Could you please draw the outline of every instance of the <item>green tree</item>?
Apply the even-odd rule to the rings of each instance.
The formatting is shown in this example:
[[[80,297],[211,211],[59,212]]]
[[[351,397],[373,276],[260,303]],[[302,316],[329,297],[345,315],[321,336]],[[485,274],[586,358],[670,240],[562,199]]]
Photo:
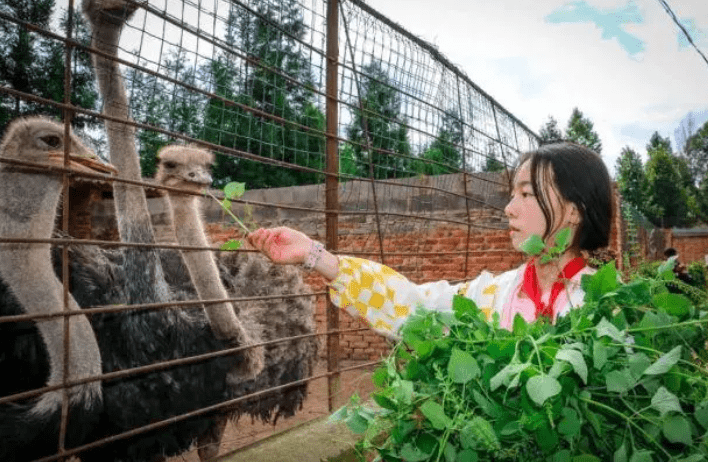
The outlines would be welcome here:
[[[599,154],[601,154],[602,146],[599,136],[594,130],[594,124],[589,118],[585,117],[581,111],[577,108],[574,108],[565,131],[565,137],[569,140],[587,147]]]
[[[318,133],[324,130],[324,115],[314,102],[314,82],[309,61],[298,46],[298,41],[304,38],[306,32],[300,7],[295,0],[281,0],[278,5],[260,4],[255,16],[233,6],[227,21],[226,42],[234,47],[247,50],[257,64],[247,64],[236,73],[232,58],[225,54],[207,66],[208,80],[214,82],[214,93],[238,104],[233,106],[215,97],[207,103],[203,136],[211,142],[275,160],[321,170],[324,164],[324,136]],[[321,182],[321,174],[220,154],[214,168],[215,185],[219,186],[235,179],[246,183],[249,188],[284,186]]]
[[[0,26],[0,84],[19,91],[60,102],[64,101],[64,84],[65,50],[63,43],[40,35],[10,21],[1,21]],[[98,97],[89,54],[75,49],[72,56],[71,102],[77,106],[89,109],[96,109]],[[52,15],[54,8],[54,0],[0,0],[0,11],[18,19],[35,25],[44,29],[50,29]],[[61,116],[61,110],[13,96],[4,95],[0,97],[0,129],[12,119],[23,115],[42,114],[57,117]],[[90,40],[90,33],[81,15],[76,10],[73,15],[73,37],[81,43],[88,44]],[[88,125],[95,126],[97,121],[77,113],[72,119],[72,125],[76,128],[83,128]],[[60,21],[58,34],[67,35],[68,29],[68,11],[63,11]]]
[[[421,174],[430,175],[436,175],[454,172],[462,167],[462,155],[459,149],[463,142],[463,123],[459,115],[456,111],[450,110],[443,113],[440,128],[435,139],[423,152],[420,157],[423,161],[417,163],[417,172]]]
[[[648,204],[644,209],[647,216],[655,225],[664,228],[679,226],[685,226],[691,223],[689,200],[686,189],[682,185],[682,178],[677,166],[676,159],[668,149],[666,144],[658,138],[655,143],[650,142],[648,153],[649,157],[646,166],[646,173],[648,189]]]
[[[686,148],[684,154],[690,172],[695,184],[702,183],[708,174],[708,120],[692,135],[688,139],[686,143]]]
[[[623,198],[638,210],[643,211],[648,199],[647,180],[641,158],[639,154],[629,147],[624,147],[616,163],[617,179],[618,189]]]
[[[162,64],[165,74],[183,84],[175,84],[150,74],[146,74],[131,68],[126,74],[130,92],[130,101],[134,118],[141,122],[157,126],[167,130],[197,138],[202,132],[202,120],[206,99],[188,89],[184,85],[199,86],[198,69],[188,63],[184,52],[172,52],[166,57]],[[162,133],[149,130],[140,130],[137,134],[142,176],[153,176],[156,171],[157,160],[156,155],[160,148],[177,140]]]
[[[358,163],[365,165],[367,170],[358,172],[362,176],[370,176],[368,168],[373,169],[373,177],[377,179],[393,178],[412,175],[414,165],[411,159],[393,154],[409,156],[411,152],[405,120],[401,113],[401,96],[379,61],[373,61],[362,69],[359,100],[353,102],[352,121],[347,128],[347,136],[352,144],[354,156]],[[443,154],[437,153],[437,157]]]
[[[563,139],[563,135],[561,130],[558,126],[557,120],[550,115],[548,120],[541,128],[539,132],[539,136],[542,143],[547,142],[559,141]]]

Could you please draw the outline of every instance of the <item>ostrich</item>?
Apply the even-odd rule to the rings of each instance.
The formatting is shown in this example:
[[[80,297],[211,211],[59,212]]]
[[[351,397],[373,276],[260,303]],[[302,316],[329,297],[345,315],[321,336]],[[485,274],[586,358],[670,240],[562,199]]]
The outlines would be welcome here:
[[[120,34],[125,21],[134,13],[137,7],[122,0],[84,0],[82,5],[84,14],[92,25],[92,46],[116,59]],[[153,244],[155,239],[144,191],[140,186],[116,183],[114,187],[114,198],[118,222],[120,241]],[[171,296],[157,251],[140,251],[140,257],[125,263],[135,265],[129,270],[144,274],[142,278],[136,278],[136,283],[132,289],[131,297],[136,303],[154,301],[168,302]],[[93,59],[100,91],[103,98],[103,112],[119,120],[129,120],[128,103],[122,77],[116,61],[94,53]],[[105,120],[111,162],[123,177],[135,180],[141,180],[139,159],[134,142],[135,136],[133,127],[113,120]],[[248,344],[252,341],[235,316],[234,311],[225,304],[207,305],[206,310],[215,335],[236,345]],[[255,375],[262,366],[262,351],[257,348],[247,351],[244,365],[250,375]]]
[[[302,293],[307,291],[299,271],[293,267],[273,265],[260,255],[227,253],[222,254],[215,260],[211,252],[204,251],[185,252],[184,259],[198,295],[206,294],[211,298],[227,298],[226,285],[233,296],[247,296]],[[279,302],[250,301],[239,306],[238,316],[250,332],[257,332],[262,341],[313,333],[315,329],[311,301],[300,298],[288,298]],[[273,344],[267,347],[264,371],[253,381],[244,384],[251,392],[310,377],[317,357],[317,340],[311,337],[303,339]],[[212,182],[210,171],[214,158],[211,153],[197,147],[173,145],[161,149],[158,154],[159,164],[155,179],[158,184],[193,193],[199,193]],[[177,241],[180,245],[208,246],[197,195],[167,190],[167,200]],[[231,415],[237,417],[243,411],[266,421],[283,416],[291,416],[302,403],[306,392],[306,385],[299,385],[277,393],[244,403],[241,410]],[[210,440],[205,438],[200,441],[200,456],[203,461],[217,455],[220,437],[225,425],[225,418],[222,425],[215,428]]]
[[[0,333],[4,347],[0,359],[0,369],[3,373],[2,395],[20,392],[27,385],[32,388],[63,383],[65,368],[68,380],[75,380],[101,374],[101,354],[91,325],[84,315],[69,316],[70,349],[67,359],[64,354],[64,318],[45,319],[34,323],[0,324]],[[49,244],[19,243],[15,244],[0,244],[0,299],[1,315],[60,313],[64,305],[62,284],[57,278],[51,264]],[[35,170],[0,163],[0,236],[22,238],[50,238],[62,187],[61,175],[48,173],[39,176]],[[56,451],[62,391],[50,391],[34,400],[0,408],[0,460],[11,460],[19,450],[15,446],[29,449],[25,456],[32,457],[36,445],[51,444]],[[8,127],[0,149],[3,157],[53,166],[63,166],[64,127],[46,119],[30,118],[17,120]],[[101,384],[95,381],[72,387],[69,391],[70,418],[67,442],[73,444],[85,437],[88,427],[74,425],[78,422],[90,425],[95,423],[102,406]],[[5,351],[24,349],[20,346],[6,343],[22,330],[35,330],[46,347],[47,355],[34,365],[43,373],[11,371],[17,364]],[[81,160],[96,157],[73,135],[69,141],[73,159],[68,166],[83,171],[94,171],[88,166],[84,166]],[[73,297],[68,297],[68,310],[78,311],[79,307]],[[34,347],[24,350],[31,357],[38,354],[38,341]]]
[[[246,388],[227,378],[245,362],[242,355],[228,355],[191,365],[79,386],[71,389],[66,447],[72,447],[244,395]],[[84,316],[71,316],[71,358],[68,364],[69,379],[77,379],[138,366],[220,350],[230,345],[214,335],[203,309],[196,306],[190,309],[133,310],[92,315],[89,324]],[[2,396],[40,387],[45,382],[52,384],[62,379],[62,323],[40,322],[22,324],[0,323],[0,371],[3,377]],[[57,279],[58,262],[55,251],[53,269],[49,245],[3,244],[0,248],[0,315],[58,311],[62,305],[62,289]],[[0,233],[4,236],[47,239],[50,235],[62,184],[51,171],[24,171],[3,165],[0,171]],[[115,251],[88,246],[70,249],[71,293],[69,309],[89,306],[134,303],[130,286],[134,283],[129,260],[136,258],[131,248]],[[22,461],[56,453],[61,394],[49,393],[38,400],[0,406],[0,461]],[[198,438],[209,434],[222,418],[215,415],[203,415],[180,421],[167,427],[83,453],[81,461],[146,461],[182,453]],[[30,160],[51,162],[56,149],[63,149],[63,127],[41,119],[13,122],[2,143],[2,156]],[[78,153],[85,154],[87,149],[72,134],[72,145]],[[175,292],[174,299],[183,300],[194,296]]]

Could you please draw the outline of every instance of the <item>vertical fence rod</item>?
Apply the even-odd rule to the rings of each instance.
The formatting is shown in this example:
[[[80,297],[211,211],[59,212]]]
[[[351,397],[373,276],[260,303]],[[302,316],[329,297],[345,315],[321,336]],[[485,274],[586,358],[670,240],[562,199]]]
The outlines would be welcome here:
[[[362,92],[361,83],[358,77],[355,54],[352,49],[347,21],[343,11],[342,12],[342,17],[346,40],[347,47],[351,56],[353,77],[357,88],[357,92],[359,96],[358,103],[362,116],[362,129],[366,142],[366,147],[369,159],[369,165],[370,179],[374,209],[374,216],[376,221],[377,233],[379,244],[380,262],[385,265],[385,259],[383,237],[376,190],[376,181],[373,166],[373,151],[378,148],[374,147],[371,135],[368,128],[368,123],[367,114],[371,111],[362,104]]]
[[[326,206],[326,246],[331,251],[336,251],[338,247],[338,216],[336,212],[339,208],[338,188],[339,184],[338,133],[338,73],[339,45],[338,41],[339,19],[338,0],[329,0],[327,11],[326,92],[326,169],[329,174],[325,180]],[[339,333],[327,334],[327,361],[328,373],[334,373],[328,376],[328,408],[331,413],[335,409],[334,397],[338,393],[340,376],[339,371]],[[327,296],[326,303],[327,331],[339,331],[339,311]]]
[[[72,319],[67,315],[63,319],[64,350],[62,379],[63,383],[62,394],[62,402],[60,428],[57,453],[60,455],[65,453],[65,443],[69,414],[69,388],[67,384],[69,380],[70,348],[70,323]],[[74,0],[69,0],[66,37],[70,40],[66,43],[65,50],[64,89],[63,102],[66,106],[71,104],[71,57],[73,49],[70,42],[72,36],[74,5]],[[70,189],[71,177],[65,170],[62,175],[62,231],[68,236],[69,228],[70,204]],[[62,252],[63,311],[69,311],[69,262],[68,245],[62,245]],[[63,109],[64,129],[64,168],[68,167],[71,144],[70,130],[73,114],[70,109]]]
[[[461,136],[462,150],[463,173],[462,177],[463,183],[463,191],[465,198],[466,212],[468,225],[467,226],[467,236],[465,245],[466,247],[464,268],[463,272],[464,278],[468,278],[468,268],[470,248],[471,230],[472,227],[467,186],[468,174],[466,159],[467,156],[465,138],[465,127],[461,94],[460,78],[456,74],[457,91],[459,112],[459,116],[461,124],[462,132]]]

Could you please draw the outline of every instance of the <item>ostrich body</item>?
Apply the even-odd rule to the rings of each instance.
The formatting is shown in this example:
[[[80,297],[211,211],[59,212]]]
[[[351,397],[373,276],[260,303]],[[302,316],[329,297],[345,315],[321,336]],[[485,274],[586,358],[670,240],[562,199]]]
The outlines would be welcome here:
[[[233,297],[303,293],[308,291],[298,270],[291,266],[275,266],[260,255],[249,254],[223,253],[216,260],[210,251],[184,251],[184,261],[200,298],[224,299],[229,297],[225,286],[228,286]],[[256,332],[258,337],[265,341],[281,338],[315,333],[314,314],[310,299],[289,298],[269,302],[258,300],[240,304],[237,316],[250,332]],[[266,346],[265,369],[255,379],[244,384],[252,392],[311,377],[318,350],[316,339],[311,337]],[[159,184],[198,194],[212,183],[210,168],[214,160],[212,153],[196,147],[173,145],[161,149],[158,154],[159,164],[155,180]],[[167,200],[178,244],[193,246],[209,246],[198,202],[198,196],[167,190]],[[302,403],[306,394],[306,385],[298,385],[286,390],[244,403],[241,410],[231,416],[237,416],[243,411],[267,420],[281,416],[291,416]],[[212,433],[200,440],[200,459],[205,460],[217,455],[224,424],[216,427]],[[224,303],[230,310],[235,308],[229,303]]]
[[[11,355],[0,354],[0,368],[3,372],[2,395],[23,391],[25,383],[34,388],[44,385],[57,385],[63,383],[65,367],[68,372],[67,379],[74,380],[101,374],[101,358],[98,345],[89,320],[83,315],[69,316],[69,356],[64,356],[64,319],[60,317],[15,325],[5,324],[0,325],[4,349],[22,350],[21,346],[7,343],[17,331],[34,330],[42,339],[26,351],[29,356],[37,355],[40,341],[47,350],[40,364],[34,363],[39,374],[31,373],[20,379],[12,369],[17,365]],[[63,288],[52,267],[49,243],[0,244],[1,315],[62,313],[64,304]],[[62,178],[57,174],[42,174],[0,162],[0,236],[20,238],[50,238],[62,188]],[[28,457],[37,445],[50,444],[56,450],[62,399],[62,390],[44,393],[40,398],[13,405],[0,407],[0,460],[7,461],[28,449]],[[3,156],[47,165],[62,166],[64,146],[63,126],[44,119],[31,118],[18,120],[9,126],[0,149]],[[99,381],[73,386],[69,391],[70,425],[67,441],[70,445],[85,436],[86,428],[80,429],[71,424],[78,421],[95,423],[103,402]],[[75,136],[70,138],[72,157],[96,158]],[[68,297],[68,311],[78,311],[79,307],[73,297]],[[69,167],[85,171],[93,171],[72,160]]]

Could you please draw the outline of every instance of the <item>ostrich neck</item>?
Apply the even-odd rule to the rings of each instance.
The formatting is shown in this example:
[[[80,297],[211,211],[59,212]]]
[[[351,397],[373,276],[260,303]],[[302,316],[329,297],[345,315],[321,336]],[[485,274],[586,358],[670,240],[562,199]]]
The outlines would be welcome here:
[[[167,302],[173,297],[165,279],[158,253],[155,249],[125,248],[125,273],[131,276],[131,282],[126,289],[129,303]],[[143,187],[117,182],[113,182],[114,200],[120,240],[124,242],[154,244],[156,240]],[[104,101],[103,114],[122,120],[129,120],[129,108],[123,80],[117,62],[94,53],[93,57],[100,91]],[[108,145],[112,164],[117,168],[121,177],[132,180],[141,180],[139,157],[134,144],[135,131],[132,126],[106,119]],[[102,20],[99,24],[94,23],[92,45],[112,57],[116,57],[122,24]]]
[[[142,187],[115,182],[114,187],[114,198],[118,221],[119,234],[123,242],[155,243],[155,238],[144,191]],[[129,120],[129,107],[123,79],[117,62],[94,53],[93,58],[100,90],[103,100],[103,113],[119,120]],[[138,154],[134,143],[135,137],[135,130],[132,126],[107,119],[105,122],[111,162],[118,170],[121,177],[132,180],[142,180]],[[92,45],[109,56],[116,57],[122,25],[105,21],[94,28]]]
[[[47,239],[52,236],[56,211],[60,197],[61,185],[60,177],[0,171],[0,236],[39,239]],[[27,314],[43,314],[63,311],[64,301],[62,285],[55,275],[51,260],[49,243],[0,244],[0,275]],[[70,341],[68,372],[71,379],[101,374],[101,363],[99,349],[89,321],[83,316],[72,316],[69,323]],[[51,366],[50,385],[61,383],[64,375],[64,330],[62,317],[37,321],[37,327],[46,346]],[[100,393],[100,385],[96,383],[84,388],[88,394]],[[69,296],[67,309],[78,312],[79,308],[73,298]],[[54,400],[45,405],[57,405]],[[79,387],[72,390],[78,393]]]
[[[181,245],[199,246],[204,247],[210,245],[207,239],[198,210],[196,197],[174,194],[168,196],[172,212],[176,238]],[[228,299],[228,294],[221,282],[219,273],[213,253],[209,251],[183,251],[184,260],[196,289],[200,298],[205,300],[214,299]],[[205,304],[205,309],[215,334],[222,338],[233,338],[240,328],[231,303]]]

